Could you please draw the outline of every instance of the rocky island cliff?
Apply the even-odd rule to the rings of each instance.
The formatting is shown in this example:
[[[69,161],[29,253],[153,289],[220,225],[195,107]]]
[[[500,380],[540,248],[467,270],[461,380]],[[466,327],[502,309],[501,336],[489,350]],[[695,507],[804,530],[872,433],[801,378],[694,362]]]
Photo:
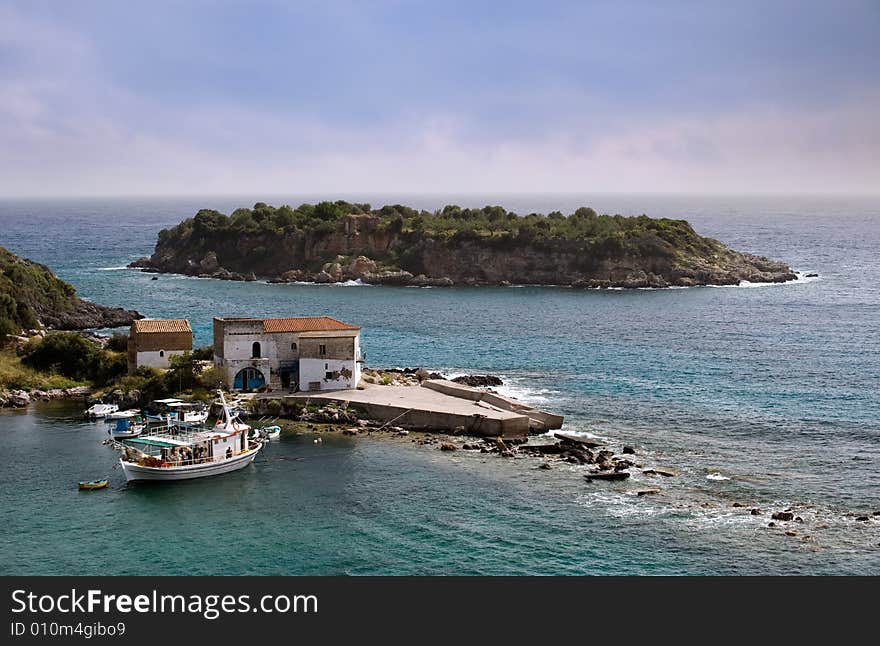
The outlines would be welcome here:
[[[71,285],[60,279],[46,266],[17,256],[0,246],[0,336],[43,327],[62,330],[75,330],[126,326],[136,319],[143,318],[138,312],[99,305],[79,298]]]
[[[373,209],[368,205],[339,201],[277,207],[261,203],[237,210],[228,216],[213,210],[203,210],[173,228],[161,230],[153,255],[130,264],[143,270],[238,280],[256,280],[259,276],[278,283],[306,281],[324,283],[358,280],[372,284],[431,286],[533,284],[585,287],[655,287],[739,284],[743,282],[784,282],[797,278],[786,263],[730,249],[720,242],[697,234],[686,220],[600,215],[590,208],[580,208],[566,217],[561,213],[519,215],[496,205],[473,209],[450,205],[431,213],[396,204]]]

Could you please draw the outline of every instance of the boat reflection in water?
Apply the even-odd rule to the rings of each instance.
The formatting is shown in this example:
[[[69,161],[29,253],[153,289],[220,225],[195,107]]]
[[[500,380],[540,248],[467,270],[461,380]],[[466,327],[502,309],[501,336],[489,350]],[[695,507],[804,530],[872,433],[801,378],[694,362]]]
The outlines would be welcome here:
[[[217,475],[241,469],[251,463],[261,448],[262,443],[249,438],[250,427],[237,419],[226,401],[222,391],[218,391],[222,407],[221,417],[212,428],[195,428],[166,425],[139,437],[128,439],[122,443],[123,455],[119,462],[128,481],[162,481],[190,479]]]

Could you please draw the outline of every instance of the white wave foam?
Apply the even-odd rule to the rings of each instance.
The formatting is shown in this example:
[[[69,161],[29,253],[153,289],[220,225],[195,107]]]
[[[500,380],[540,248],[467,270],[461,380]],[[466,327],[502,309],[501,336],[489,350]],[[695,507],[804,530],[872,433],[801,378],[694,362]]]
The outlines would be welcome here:
[[[706,479],[714,481],[723,481],[730,480],[731,478],[722,474],[714,472],[706,475]]]
[[[537,388],[523,384],[519,379],[508,377],[502,374],[498,376],[502,379],[503,384],[499,386],[494,386],[490,388],[505,397],[509,397],[534,406],[547,404],[552,398],[556,391],[544,388]],[[451,380],[461,376],[475,373],[461,373],[453,372],[448,374],[447,378]]]
[[[601,490],[580,495],[576,498],[576,502],[585,508],[599,508],[612,517],[623,519],[632,517],[661,516],[668,514],[672,509],[661,504],[656,504],[656,501],[649,501],[642,497],[637,497],[628,492],[620,492],[604,490]]]
[[[365,283],[360,279],[355,279],[337,283],[319,283],[312,281],[292,281],[284,283],[273,283],[271,284],[288,285],[330,287],[372,287],[373,285]]]
[[[509,381],[502,378],[504,382],[504,385],[493,387],[500,395],[518,400],[531,405],[543,405],[550,401],[554,391],[542,388],[533,388],[514,382]]]
[[[97,271],[115,271],[128,269],[128,267],[126,266],[116,266],[112,267],[105,267],[97,268]]]
[[[800,285],[821,280],[821,277],[817,275],[808,277],[807,274],[816,272],[795,272],[796,279],[784,282],[755,282],[743,281],[736,285],[707,285],[704,287],[719,288],[754,288],[777,287],[796,285]]]

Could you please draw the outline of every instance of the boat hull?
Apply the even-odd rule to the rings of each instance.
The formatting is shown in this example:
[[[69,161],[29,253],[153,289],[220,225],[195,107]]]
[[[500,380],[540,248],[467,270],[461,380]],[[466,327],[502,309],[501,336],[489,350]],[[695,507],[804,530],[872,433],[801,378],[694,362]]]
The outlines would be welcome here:
[[[129,439],[137,437],[141,435],[142,431],[139,430],[137,431],[118,433],[111,433],[110,435],[111,439],[117,440],[124,439]]]
[[[195,465],[188,465],[173,467],[147,467],[119,460],[127,481],[173,481],[215,476],[241,469],[251,463],[262,446],[258,444],[255,448],[231,458],[219,461]]]

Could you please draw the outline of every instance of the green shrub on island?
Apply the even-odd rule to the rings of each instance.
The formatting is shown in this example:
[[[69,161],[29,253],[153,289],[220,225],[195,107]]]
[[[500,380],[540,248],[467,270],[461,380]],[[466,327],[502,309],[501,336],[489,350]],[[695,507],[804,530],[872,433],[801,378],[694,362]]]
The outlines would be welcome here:
[[[597,243],[597,252],[616,253],[622,245],[640,253],[667,253],[670,245],[693,244],[705,246],[704,239],[697,235],[686,221],[642,216],[599,215],[593,208],[582,207],[567,216],[558,211],[547,214],[533,213],[521,215],[497,205],[473,209],[451,204],[434,211],[418,210],[402,205],[389,205],[373,210],[369,205],[341,201],[303,204],[296,208],[286,205],[277,208],[263,203],[256,203],[253,209],[238,208],[229,217],[215,210],[204,209],[174,228],[162,230],[159,235],[160,244],[174,238],[207,239],[230,234],[250,235],[271,234],[278,236],[300,233],[326,235],[336,231],[335,223],[346,215],[369,215],[380,219],[381,227],[389,232],[418,237],[428,236],[443,241],[475,241],[510,247],[542,241],[591,241]]]

